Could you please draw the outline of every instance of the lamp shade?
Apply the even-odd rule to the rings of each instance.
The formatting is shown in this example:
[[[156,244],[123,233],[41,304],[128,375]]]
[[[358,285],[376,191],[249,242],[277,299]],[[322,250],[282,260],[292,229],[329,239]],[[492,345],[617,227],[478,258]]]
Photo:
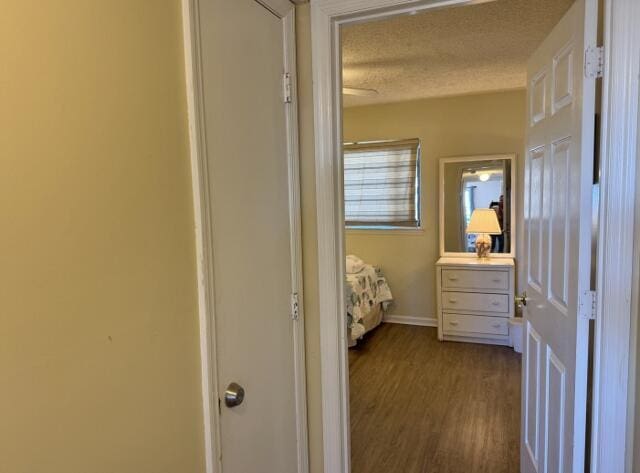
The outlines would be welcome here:
[[[476,208],[472,213],[469,224],[466,230],[467,233],[476,234],[482,234],[480,233],[498,235],[502,233],[497,217],[496,212],[492,209]]]

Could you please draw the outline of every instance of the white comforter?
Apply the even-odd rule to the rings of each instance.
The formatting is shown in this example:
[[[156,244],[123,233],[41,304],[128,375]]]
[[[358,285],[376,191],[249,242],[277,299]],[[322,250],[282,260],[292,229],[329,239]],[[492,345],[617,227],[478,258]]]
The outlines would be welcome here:
[[[354,341],[364,335],[365,329],[361,321],[377,304],[382,304],[383,310],[386,310],[393,300],[392,294],[386,279],[381,273],[380,270],[369,264],[363,264],[359,272],[351,273],[348,272],[346,276],[347,282],[347,309],[348,325],[351,329],[351,336]]]

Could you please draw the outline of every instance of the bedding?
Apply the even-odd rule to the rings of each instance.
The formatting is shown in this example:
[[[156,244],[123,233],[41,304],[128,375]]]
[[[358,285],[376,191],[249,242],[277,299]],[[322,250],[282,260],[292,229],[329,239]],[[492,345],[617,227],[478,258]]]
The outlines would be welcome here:
[[[355,341],[372,328],[378,325],[381,321],[383,313],[387,310],[393,300],[390,288],[385,277],[379,269],[369,264],[363,263],[357,272],[347,272],[346,281],[347,320],[350,331],[351,339]]]
[[[355,274],[361,272],[365,265],[365,262],[358,257],[354,255],[347,255],[346,260],[346,274]]]

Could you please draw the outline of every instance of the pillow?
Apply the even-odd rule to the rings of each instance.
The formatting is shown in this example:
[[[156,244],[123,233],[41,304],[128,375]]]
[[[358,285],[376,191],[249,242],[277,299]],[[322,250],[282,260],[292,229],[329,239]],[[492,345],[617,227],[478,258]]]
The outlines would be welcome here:
[[[346,255],[346,274],[353,274],[358,273],[364,269],[365,264],[360,258],[355,255]]]

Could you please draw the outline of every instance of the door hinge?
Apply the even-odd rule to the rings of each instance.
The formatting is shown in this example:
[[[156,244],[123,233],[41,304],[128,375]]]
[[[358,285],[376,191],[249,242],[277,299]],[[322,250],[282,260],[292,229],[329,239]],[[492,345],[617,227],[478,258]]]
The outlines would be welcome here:
[[[599,78],[603,77],[604,67],[604,47],[599,47],[590,46],[585,49],[584,68],[585,78]]]
[[[291,296],[291,316],[292,320],[298,320],[299,318],[299,298],[298,293],[292,293]]]
[[[597,307],[596,292],[592,290],[587,290],[582,292],[579,304],[580,308],[580,313],[583,318],[590,320],[595,320],[596,318]]]
[[[283,74],[283,91],[284,103],[291,103],[292,101],[292,97],[291,92],[292,88],[291,79],[291,74],[287,72]]]

